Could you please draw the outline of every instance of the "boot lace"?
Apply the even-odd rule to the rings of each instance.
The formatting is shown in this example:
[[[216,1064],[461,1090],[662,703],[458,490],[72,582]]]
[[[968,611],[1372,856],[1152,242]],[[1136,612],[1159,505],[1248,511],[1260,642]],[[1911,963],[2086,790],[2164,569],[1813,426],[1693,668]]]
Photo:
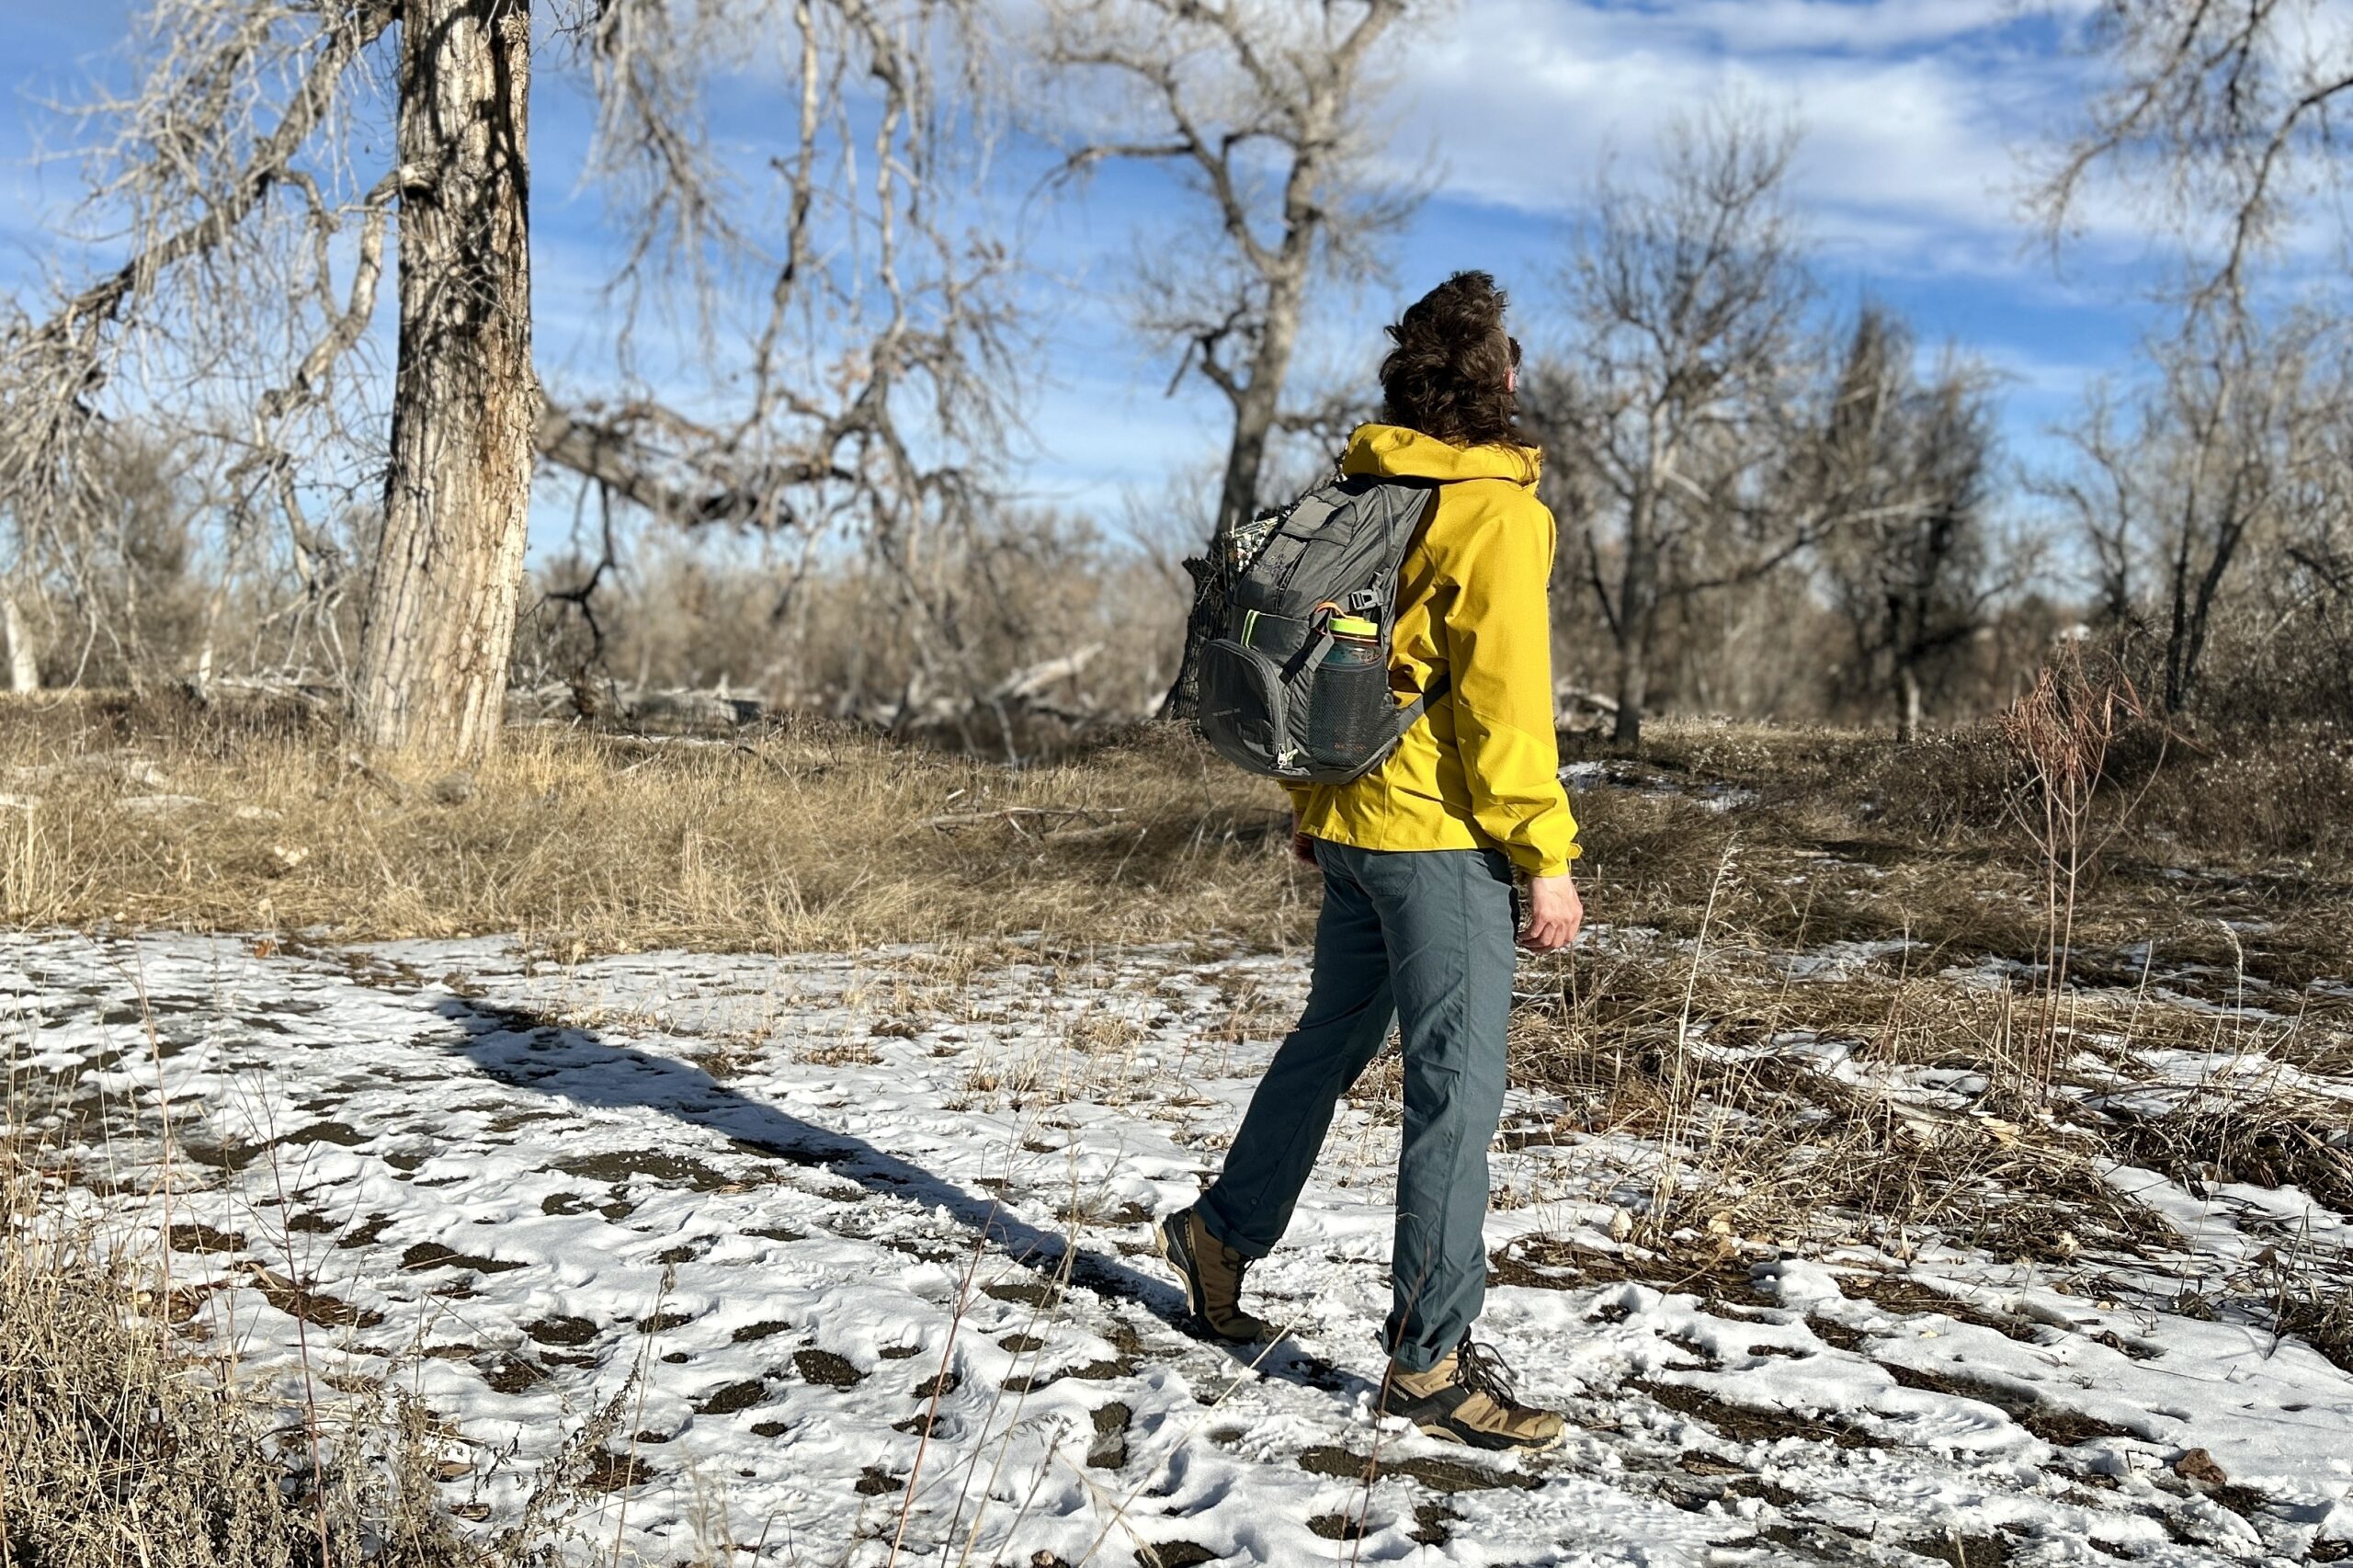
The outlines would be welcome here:
[[[1505,1409],[1521,1409],[1516,1394],[1516,1373],[1497,1352],[1465,1336],[1458,1347],[1455,1381],[1468,1391],[1484,1395],[1493,1403]]]

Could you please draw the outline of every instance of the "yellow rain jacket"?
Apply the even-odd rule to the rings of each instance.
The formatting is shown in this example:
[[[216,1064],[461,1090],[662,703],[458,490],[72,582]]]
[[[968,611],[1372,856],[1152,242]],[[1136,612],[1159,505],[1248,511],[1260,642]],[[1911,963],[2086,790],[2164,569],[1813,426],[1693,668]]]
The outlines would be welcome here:
[[[1409,477],[1443,482],[1435,513],[1405,554],[1400,574],[1390,675],[1392,687],[1410,699],[1446,669],[1451,685],[1379,768],[1349,784],[1290,786],[1301,830],[1311,837],[1376,850],[1496,848],[1533,877],[1560,874],[1579,853],[1576,824],[1561,781],[1553,721],[1548,585],[1557,536],[1554,519],[1534,494],[1541,454],[1518,447],[1458,448],[1410,428],[1375,424],[1356,429],[1341,464],[1346,474]]]

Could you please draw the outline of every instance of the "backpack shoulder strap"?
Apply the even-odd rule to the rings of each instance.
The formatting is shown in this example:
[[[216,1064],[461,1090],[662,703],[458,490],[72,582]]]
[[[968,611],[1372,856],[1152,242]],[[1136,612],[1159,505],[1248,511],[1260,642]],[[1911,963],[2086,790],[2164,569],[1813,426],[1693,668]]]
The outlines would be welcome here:
[[[1402,562],[1415,537],[1434,516],[1440,498],[1443,482],[1416,478],[1402,478],[1388,482],[1401,488],[1424,492],[1424,497],[1418,506],[1401,509],[1400,520],[1403,524],[1399,537],[1392,541],[1392,573]]]
[[[1432,703],[1443,698],[1450,688],[1450,670],[1440,670],[1434,680],[1412,702],[1398,709],[1396,719],[1397,731],[1401,736],[1419,722]]]
[[[1387,574],[1391,592],[1394,594],[1396,579],[1414,539],[1433,517],[1439,502],[1442,485],[1438,481],[1409,478],[1393,481],[1399,487],[1426,491],[1426,496],[1418,506],[1397,510],[1402,525],[1391,546]],[[1441,669],[1432,682],[1408,704],[1397,710],[1395,721],[1396,732],[1401,737],[1420,722],[1431,704],[1444,698],[1450,687],[1450,669]]]
[[[1421,493],[1418,498],[1407,502],[1402,494],[1384,508],[1381,567],[1369,588],[1364,591],[1364,603],[1380,600],[1380,613],[1385,618],[1393,607],[1387,601],[1393,596],[1403,562],[1417,533],[1435,512],[1439,497],[1440,482],[1414,478],[1382,479],[1377,488],[1400,493]]]

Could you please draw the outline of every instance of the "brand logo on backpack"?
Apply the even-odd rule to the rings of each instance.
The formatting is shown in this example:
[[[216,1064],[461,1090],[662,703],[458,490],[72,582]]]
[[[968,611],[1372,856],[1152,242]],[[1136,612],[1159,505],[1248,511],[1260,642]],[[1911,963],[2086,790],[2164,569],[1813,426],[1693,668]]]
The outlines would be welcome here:
[[[1383,761],[1443,690],[1444,676],[1427,691],[1401,706],[1388,679],[1397,572],[1417,528],[1437,502],[1434,484],[1345,477],[1313,490],[1289,507],[1260,515],[1222,540],[1227,606],[1225,632],[1204,650],[1197,722],[1205,738],[1226,759],[1252,773],[1291,782],[1342,783],[1362,776]]]

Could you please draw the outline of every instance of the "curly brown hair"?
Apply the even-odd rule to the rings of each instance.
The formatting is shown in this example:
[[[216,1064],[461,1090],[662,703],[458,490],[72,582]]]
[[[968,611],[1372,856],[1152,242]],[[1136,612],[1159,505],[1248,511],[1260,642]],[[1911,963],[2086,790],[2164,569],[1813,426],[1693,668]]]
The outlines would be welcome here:
[[[1502,330],[1507,298],[1486,271],[1461,271],[1407,307],[1398,323],[1385,329],[1394,345],[1380,367],[1385,423],[1412,428],[1458,447],[1524,444],[1516,426],[1516,397],[1509,386],[1509,370],[1518,363],[1518,344]]]

